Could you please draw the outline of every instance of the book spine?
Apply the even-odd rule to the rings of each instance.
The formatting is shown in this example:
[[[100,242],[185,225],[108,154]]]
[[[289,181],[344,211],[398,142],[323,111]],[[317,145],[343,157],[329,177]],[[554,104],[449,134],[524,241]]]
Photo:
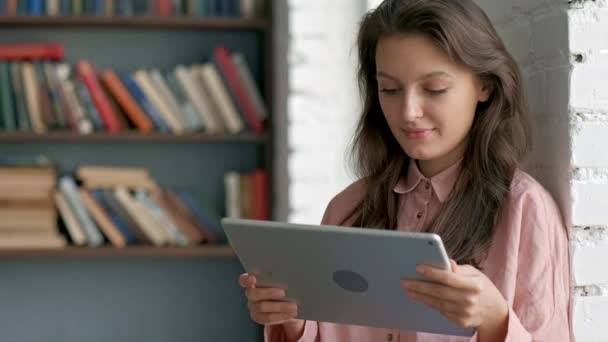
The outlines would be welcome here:
[[[120,131],[121,129],[117,116],[110,104],[98,80],[92,65],[87,62],[81,61],[76,66],[79,76],[85,84],[89,91],[94,103],[98,109],[105,126],[110,133],[114,133]]]
[[[87,236],[87,240],[90,246],[96,247],[102,245],[104,241],[102,236],[83,204],[82,200],[79,195],[76,184],[72,178],[68,176],[65,176],[59,179],[59,186],[65,198]]]

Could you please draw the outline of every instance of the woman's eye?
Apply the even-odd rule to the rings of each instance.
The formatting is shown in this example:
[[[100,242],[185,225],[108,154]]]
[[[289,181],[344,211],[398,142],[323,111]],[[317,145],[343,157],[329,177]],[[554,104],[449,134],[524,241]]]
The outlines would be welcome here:
[[[400,90],[396,88],[381,88],[380,91],[381,92],[389,95],[397,93]]]
[[[443,93],[447,92],[447,88],[443,88],[445,89],[426,89],[427,92],[432,95],[436,95],[445,94]]]

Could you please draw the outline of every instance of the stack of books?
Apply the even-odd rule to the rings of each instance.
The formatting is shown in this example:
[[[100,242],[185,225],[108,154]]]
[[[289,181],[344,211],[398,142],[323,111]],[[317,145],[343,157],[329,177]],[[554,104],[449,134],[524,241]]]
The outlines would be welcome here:
[[[3,156],[0,160],[0,248],[5,249],[28,248],[60,248],[66,246],[66,239],[58,232],[56,211],[52,195],[56,184],[56,172],[54,167],[48,159],[42,156],[29,157]]]
[[[220,216],[208,208],[200,204],[189,191],[159,186],[145,168],[108,167],[100,166],[82,166],[76,170],[76,178],[69,175],[61,176],[55,197],[60,216],[72,243],[78,246],[98,247],[107,244],[120,248],[131,245],[176,246],[190,246],[202,244],[216,244],[225,242],[225,238],[219,222]]]

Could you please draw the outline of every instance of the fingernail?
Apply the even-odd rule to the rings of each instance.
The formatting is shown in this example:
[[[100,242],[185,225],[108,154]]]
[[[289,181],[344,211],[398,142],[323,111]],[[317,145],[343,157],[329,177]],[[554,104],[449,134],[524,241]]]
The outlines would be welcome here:
[[[417,273],[421,274],[425,274],[426,270],[427,269],[423,266],[417,266],[416,269]]]
[[[411,282],[409,281],[403,281],[403,283],[402,283],[405,288],[409,290],[411,286]]]

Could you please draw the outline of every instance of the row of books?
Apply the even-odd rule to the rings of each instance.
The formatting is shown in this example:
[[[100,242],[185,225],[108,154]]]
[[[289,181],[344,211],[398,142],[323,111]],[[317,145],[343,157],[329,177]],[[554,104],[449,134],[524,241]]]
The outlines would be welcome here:
[[[70,243],[79,246],[97,247],[107,244],[119,248],[131,245],[147,244],[157,246],[189,246],[204,243],[225,243],[226,239],[219,223],[219,215],[202,204],[187,190],[162,187],[151,177],[147,169],[139,168],[84,166],[77,169],[74,177],[66,174],[57,180],[55,168],[47,158],[35,163],[21,164],[6,164],[0,159],[0,242],[0,248],[61,248]],[[230,173],[232,178],[236,176],[242,181],[241,189],[226,194],[226,203],[242,203],[243,208],[230,212],[228,216],[255,219],[268,219],[266,174],[262,169],[240,174]]]
[[[176,16],[225,16],[249,18],[261,16],[263,9],[263,0],[0,0],[0,15],[12,16],[16,15],[35,16],[145,16],[157,16],[161,17]]]
[[[226,47],[219,45],[214,48],[210,61],[202,64],[180,65],[171,70],[141,69],[131,72],[119,72],[109,69],[98,72],[90,61],[82,60],[73,65],[43,60],[14,61],[22,58],[26,54],[15,52],[10,46],[0,47],[0,105],[2,110],[0,129],[7,131],[30,131],[41,133],[53,130],[68,130],[84,134],[95,132],[116,132],[133,129],[143,133],[154,131],[181,135],[196,132],[212,134],[235,134],[246,132],[262,133],[268,113],[244,56],[238,52],[231,54]],[[40,49],[31,51],[54,51],[53,58],[58,56],[56,49]],[[38,53],[37,58],[43,58],[44,54]]]

